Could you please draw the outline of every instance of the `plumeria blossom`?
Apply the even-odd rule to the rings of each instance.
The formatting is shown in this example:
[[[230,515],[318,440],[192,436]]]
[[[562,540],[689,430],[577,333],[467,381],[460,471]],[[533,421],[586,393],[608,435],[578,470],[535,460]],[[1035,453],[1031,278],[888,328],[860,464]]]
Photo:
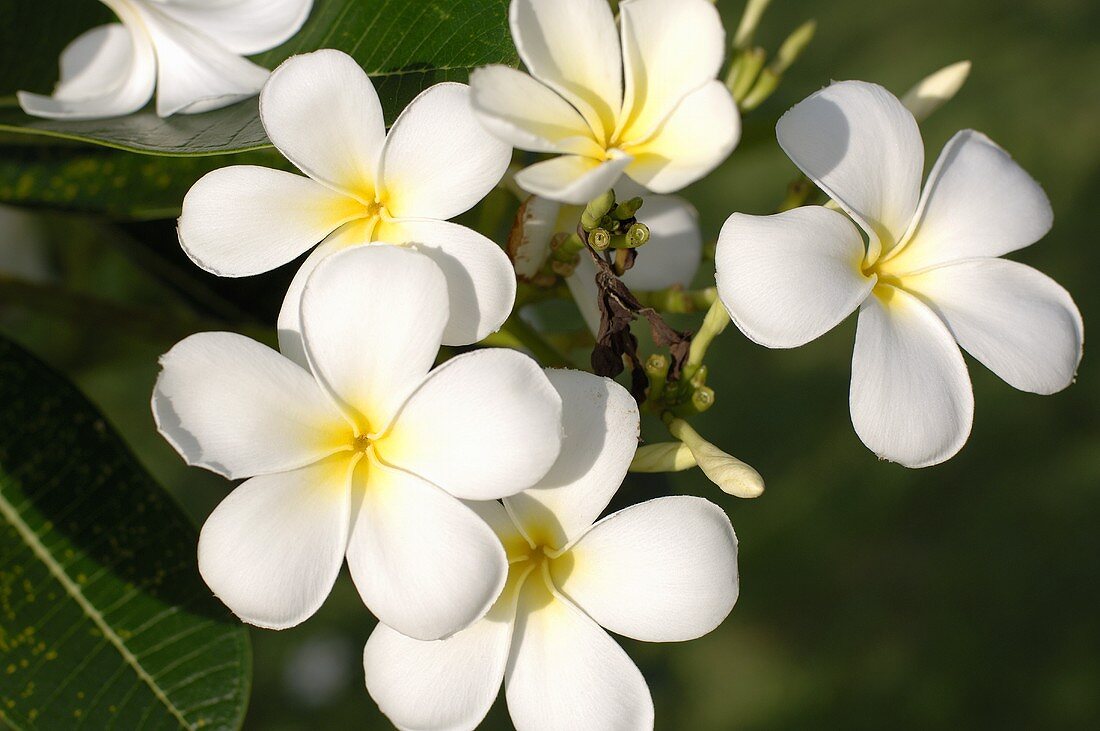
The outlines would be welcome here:
[[[410,636],[427,639],[447,636],[483,616],[504,586],[508,562],[494,533],[460,499],[495,499],[536,483],[552,467],[561,447],[561,399],[533,360],[514,351],[490,349],[463,354],[430,371],[449,316],[445,276],[429,257],[396,247],[357,247],[329,258],[317,267],[303,291],[300,317],[307,367],[245,337],[229,333],[201,333],[185,339],[164,356],[152,403],[159,431],[188,462],[232,478],[248,478],[217,507],[203,526],[199,542],[199,568],[207,584],[242,620],[277,630],[303,622],[322,605],[346,557],[352,578],[366,606],[383,621]]]
[[[654,291],[676,286],[689,287],[702,261],[703,243],[696,209],[679,196],[652,195],[623,180],[616,189],[618,201],[638,195],[644,195],[644,203],[636,217],[650,229],[650,239],[639,251],[634,266],[620,278],[633,291]],[[551,241],[556,234],[575,232],[583,207],[564,205],[549,199],[532,196],[524,204],[512,242],[511,252],[517,274],[526,280],[535,277],[549,256]],[[572,274],[564,278],[586,324],[594,334],[599,331],[600,315],[597,303],[598,292],[595,282],[595,267],[588,255],[582,251]]]
[[[312,0],[101,0],[122,22],[95,27],[76,38],[64,49],[60,58],[60,79],[51,97],[19,91],[18,100],[26,114],[47,118],[90,119],[128,115],[144,107],[156,91],[156,113],[163,118],[177,113],[192,114],[220,108],[257,94],[270,72],[243,57],[273,48],[296,34],[310,13]]]
[[[1043,189],[1002,149],[980,132],[962,130],[948,142],[920,191],[925,151],[915,119],[892,94],[875,84],[851,81],[833,84],[803,100],[778,121],[777,140],[794,163],[848,214],[813,205],[770,216],[731,215],[720,233],[716,260],[719,295],[734,321],[749,338],[771,348],[797,347],[827,332],[854,310],[859,310],[850,395],[851,419],[861,440],[879,456],[914,468],[940,463],[957,453],[970,434],[974,396],[959,346],[1017,389],[1042,394],[1056,393],[1071,383],[1083,351],[1082,317],[1068,293],[1050,278],[1023,264],[998,257],[1038,241],[1052,226],[1052,210]]]
[[[654,192],[671,193],[706,175],[728,156],[740,137],[740,117],[728,88],[715,78],[724,57],[725,35],[717,10],[709,0],[625,0],[619,4],[621,26],[618,30],[607,0],[511,0],[509,18],[514,43],[530,75],[504,66],[491,66],[474,71],[470,79],[474,110],[489,130],[518,149],[560,155],[523,169],[515,181],[530,193],[568,203],[582,204],[613,187],[623,173]]]
[[[495,530],[509,556],[509,576],[503,592],[485,618],[444,641],[419,642],[382,623],[373,631],[364,651],[367,690],[398,729],[441,730],[473,729],[485,716],[503,684],[511,717],[518,731],[604,728],[651,729],[655,715],[648,687],[639,670],[604,629],[632,638],[653,642],[682,641],[702,636],[717,627],[733,608],[738,594],[737,539],[725,513],[707,500],[685,496],[658,498],[629,507],[596,521],[623,480],[636,448],[639,422],[638,408],[626,390],[612,381],[577,371],[551,370],[546,373],[563,400],[564,441],[560,458],[540,484],[503,501],[471,504]]]
[[[476,342],[500,327],[512,308],[515,295],[515,276],[505,253],[492,241],[468,228],[446,221],[474,206],[497,184],[508,166],[511,150],[486,132],[471,114],[468,87],[454,83],[437,84],[422,93],[398,116],[387,137],[379,98],[369,78],[351,57],[339,51],[323,50],[291,58],[275,70],[260,95],[260,117],[274,146],[307,176],[254,166],[230,166],[213,171],[197,181],[185,197],[178,233],[184,250],[199,266],[220,276],[250,276],[283,265],[322,242],[304,262],[287,293],[279,319],[280,345],[285,353],[300,351],[297,310],[303,285],[318,262],[339,249],[370,242],[413,246],[432,258],[446,272],[450,317],[442,337],[446,345]]]

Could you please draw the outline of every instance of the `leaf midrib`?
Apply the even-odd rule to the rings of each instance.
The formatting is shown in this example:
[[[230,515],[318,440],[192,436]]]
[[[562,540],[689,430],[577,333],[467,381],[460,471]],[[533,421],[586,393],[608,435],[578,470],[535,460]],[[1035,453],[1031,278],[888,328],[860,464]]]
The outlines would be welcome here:
[[[63,587],[69,595],[103,634],[137,675],[152,691],[154,695],[177,720],[182,727],[193,731],[196,727],[191,724],[167,696],[122,639],[106,621],[104,617],[84,595],[79,586],[66,572],[15,508],[0,490],[0,513],[16,530],[25,543]]]

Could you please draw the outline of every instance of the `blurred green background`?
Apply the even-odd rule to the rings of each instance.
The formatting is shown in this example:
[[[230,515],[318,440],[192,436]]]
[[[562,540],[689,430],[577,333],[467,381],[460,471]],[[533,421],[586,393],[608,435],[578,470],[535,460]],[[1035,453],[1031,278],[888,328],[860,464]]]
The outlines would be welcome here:
[[[694,729],[881,728],[1100,728],[1100,364],[1086,355],[1076,385],[1052,398],[1019,393],[968,358],[978,403],[971,442],[948,464],[914,472],[877,460],[857,439],[848,421],[847,394],[854,320],[819,340],[796,351],[770,351],[751,344],[731,327],[711,352],[711,380],[720,404],[698,420],[700,432],[761,470],[769,486],[764,496],[748,503],[721,494],[696,471],[671,477],[631,477],[616,500],[618,506],[670,491],[705,495],[728,509],[741,541],[742,596],[732,615],[715,634],[677,646],[624,642],[648,679],[656,702],[658,728]],[[970,126],[991,135],[1045,186],[1055,206],[1055,230],[1040,243],[1013,256],[1053,276],[1073,294],[1090,326],[1100,315],[1100,291],[1090,280],[1100,269],[1094,212],[1100,199],[1100,5],[1094,0],[923,0],[774,0],[757,39],[770,50],[802,20],[817,17],[818,35],[773,98],[746,118],[745,142],[717,172],[683,193],[699,208],[709,241],[730,212],[768,213],[796,171],[774,143],[773,124],[782,111],[833,78],[879,81],[899,94],[921,77],[953,61],[970,58],[974,71],[960,95],[923,125],[927,167],[956,130]],[[4,211],[11,233],[0,244],[7,266],[43,283],[31,289],[0,285],[0,330],[60,368],[86,391],[199,524],[231,485],[183,463],[154,431],[148,405],[158,355],[188,331],[207,327],[192,319],[186,302],[201,298],[231,319],[238,309],[256,320],[252,332],[267,333],[292,268],[250,280],[218,281],[192,269],[186,274],[204,289],[166,285],[163,273],[182,263],[170,221],[120,225],[58,213],[16,218]],[[374,624],[345,575],[317,617],[284,633],[254,630],[255,678],[247,729],[388,728],[362,687],[361,649]],[[718,3],[732,35],[742,3]],[[503,703],[497,703],[485,728],[509,727]],[[60,292],[95,295],[92,302]]]

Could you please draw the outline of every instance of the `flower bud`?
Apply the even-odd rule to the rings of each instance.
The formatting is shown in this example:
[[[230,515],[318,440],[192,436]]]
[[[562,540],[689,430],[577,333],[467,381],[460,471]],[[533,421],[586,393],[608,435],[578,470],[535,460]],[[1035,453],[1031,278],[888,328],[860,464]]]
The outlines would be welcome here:
[[[590,232],[588,239],[589,244],[597,251],[605,251],[611,246],[611,235],[606,229],[597,227]]]
[[[696,460],[690,449],[681,441],[656,443],[639,447],[629,468],[630,472],[649,473],[672,472],[682,471],[696,466]]]
[[[911,88],[900,100],[919,122],[927,118],[940,107],[955,96],[967,79],[971,68],[971,61],[960,61],[939,70],[923,79]]]
[[[615,195],[613,190],[609,190],[604,193],[591,200],[586,206],[581,215],[581,224],[584,229],[590,231],[600,226],[602,220],[612,209],[615,204]]]

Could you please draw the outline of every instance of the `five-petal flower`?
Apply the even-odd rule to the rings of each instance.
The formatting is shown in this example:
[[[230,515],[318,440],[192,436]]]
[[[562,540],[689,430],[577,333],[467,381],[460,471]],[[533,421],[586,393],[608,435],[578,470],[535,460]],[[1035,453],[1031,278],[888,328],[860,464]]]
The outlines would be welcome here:
[[[740,117],[728,88],[715,78],[724,57],[725,35],[717,10],[709,0],[625,0],[620,3],[621,27],[618,31],[607,0],[511,0],[509,19],[514,42],[530,75],[504,66],[491,66],[474,71],[470,80],[474,110],[488,129],[517,148],[561,155],[518,172],[516,182],[530,193],[578,205],[613,187],[623,173],[658,194],[672,192],[704,176],[727,157],[740,137]]]
[[[270,72],[242,57],[274,48],[295,34],[308,16],[314,0],[223,0],[213,3],[208,0],[101,0],[122,21],[92,28],[70,43],[60,57],[60,79],[51,97],[20,91],[17,98],[26,114],[50,118],[91,119],[126,115],[141,109],[157,91],[156,113],[163,118],[176,113],[198,113],[220,108],[258,93]]]
[[[249,477],[216,508],[202,529],[199,545],[200,572],[213,590],[241,619],[266,628],[286,628],[307,619],[324,602],[346,555],[353,580],[368,608],[383,621],[411,636],[428,639],[450,635],[484,614],[504,585],[507,563],[497,538],[458,498],[480,500],[499,498],[536,483],[552,467],[561,446],[561,399],[532,359],[510,350],[484,350],[457,356],[429,373],[448,318],[445,276],[429,257],[396,247],[358,247],[335,255],[317,267],[302,294],[301,321],[308,369],[250,339],[230,333],[202,333],[187,338],[167,353],[154,391],[153,410],[159,430],[187,461],[232,478]]]
[[[733,320],[749,338],[768,347],[789,348],[814,340],[859,308],[850,397],[852,422],[861,440],[881,457],[915,468],[935,464],[956,454],[969,436],[973,415],[973,393],[959,345],[1015,388],[1042,394],[1056,393],[1071,383],[1082,354],[1083,328],[1080,313],[1065,289],[1033,268],[998,257],[1034,243],[1050,229],[1053,214],[1044,191],[1006,152],[978,131],[962,130],[947,143],[921,192],[924,147],[915,119],[894,96],[879,86],[862,82],[840,82],[815,93],[789,111],[777,124],[777,140],[794,163],[849,215],[814,205],[771,216],[731,215],[721,231],[716,258],[718,291]]]
[[[229,166],[204,175],[186,194],[178,235],[185,252],[202,268],[223,276],[250,276],[287,263],[323,240],[302,266],[288,290],[279,319],[280,345],[285,354],[300,352],[297,307],[305,281],[318,262],[339,249],[372,242],[414,246],[435,260],[446,274],[450,317],[442,337],[445,345],[469,344],[496,330],[508,316],[515,298],[515,276],[505,253],[489,239],[465,227],[445,221],[475,206],[496,184],[506,171],[511,150],[480,127],[470,110],[468,87],[451,82],[432,86],[411,102],[386,134],[380,102],[370,79],[351,57],[339,51],[325,50],[290,58],[274,71],[260,95],[260,115],[269,137],[277,149],[309,177],[256,166]]]
[[[539,485],[498,502],[470,503],[496,531],[509,556],[509,578],[502,594],[485,618],[444,641],[426,642],[408,638],[389,626],[378,625],[364,651],[367,689],[399,729],[473,729],[485,715],[504,681],[509,712],[517,729],[652,728],[653,704],[643,675],[604,629],[644,641],[680,641],[698,637],[716,628],[733,608],[738,592],[736,536],[723,510],[703,499],[683,496],[661,498],[631,506],[594,523],[620,484],[636,451],[639,420],[636,404],[626,390],[610,380],[575,371],[546,371],[562,398],[565,437],[560,458]]]

